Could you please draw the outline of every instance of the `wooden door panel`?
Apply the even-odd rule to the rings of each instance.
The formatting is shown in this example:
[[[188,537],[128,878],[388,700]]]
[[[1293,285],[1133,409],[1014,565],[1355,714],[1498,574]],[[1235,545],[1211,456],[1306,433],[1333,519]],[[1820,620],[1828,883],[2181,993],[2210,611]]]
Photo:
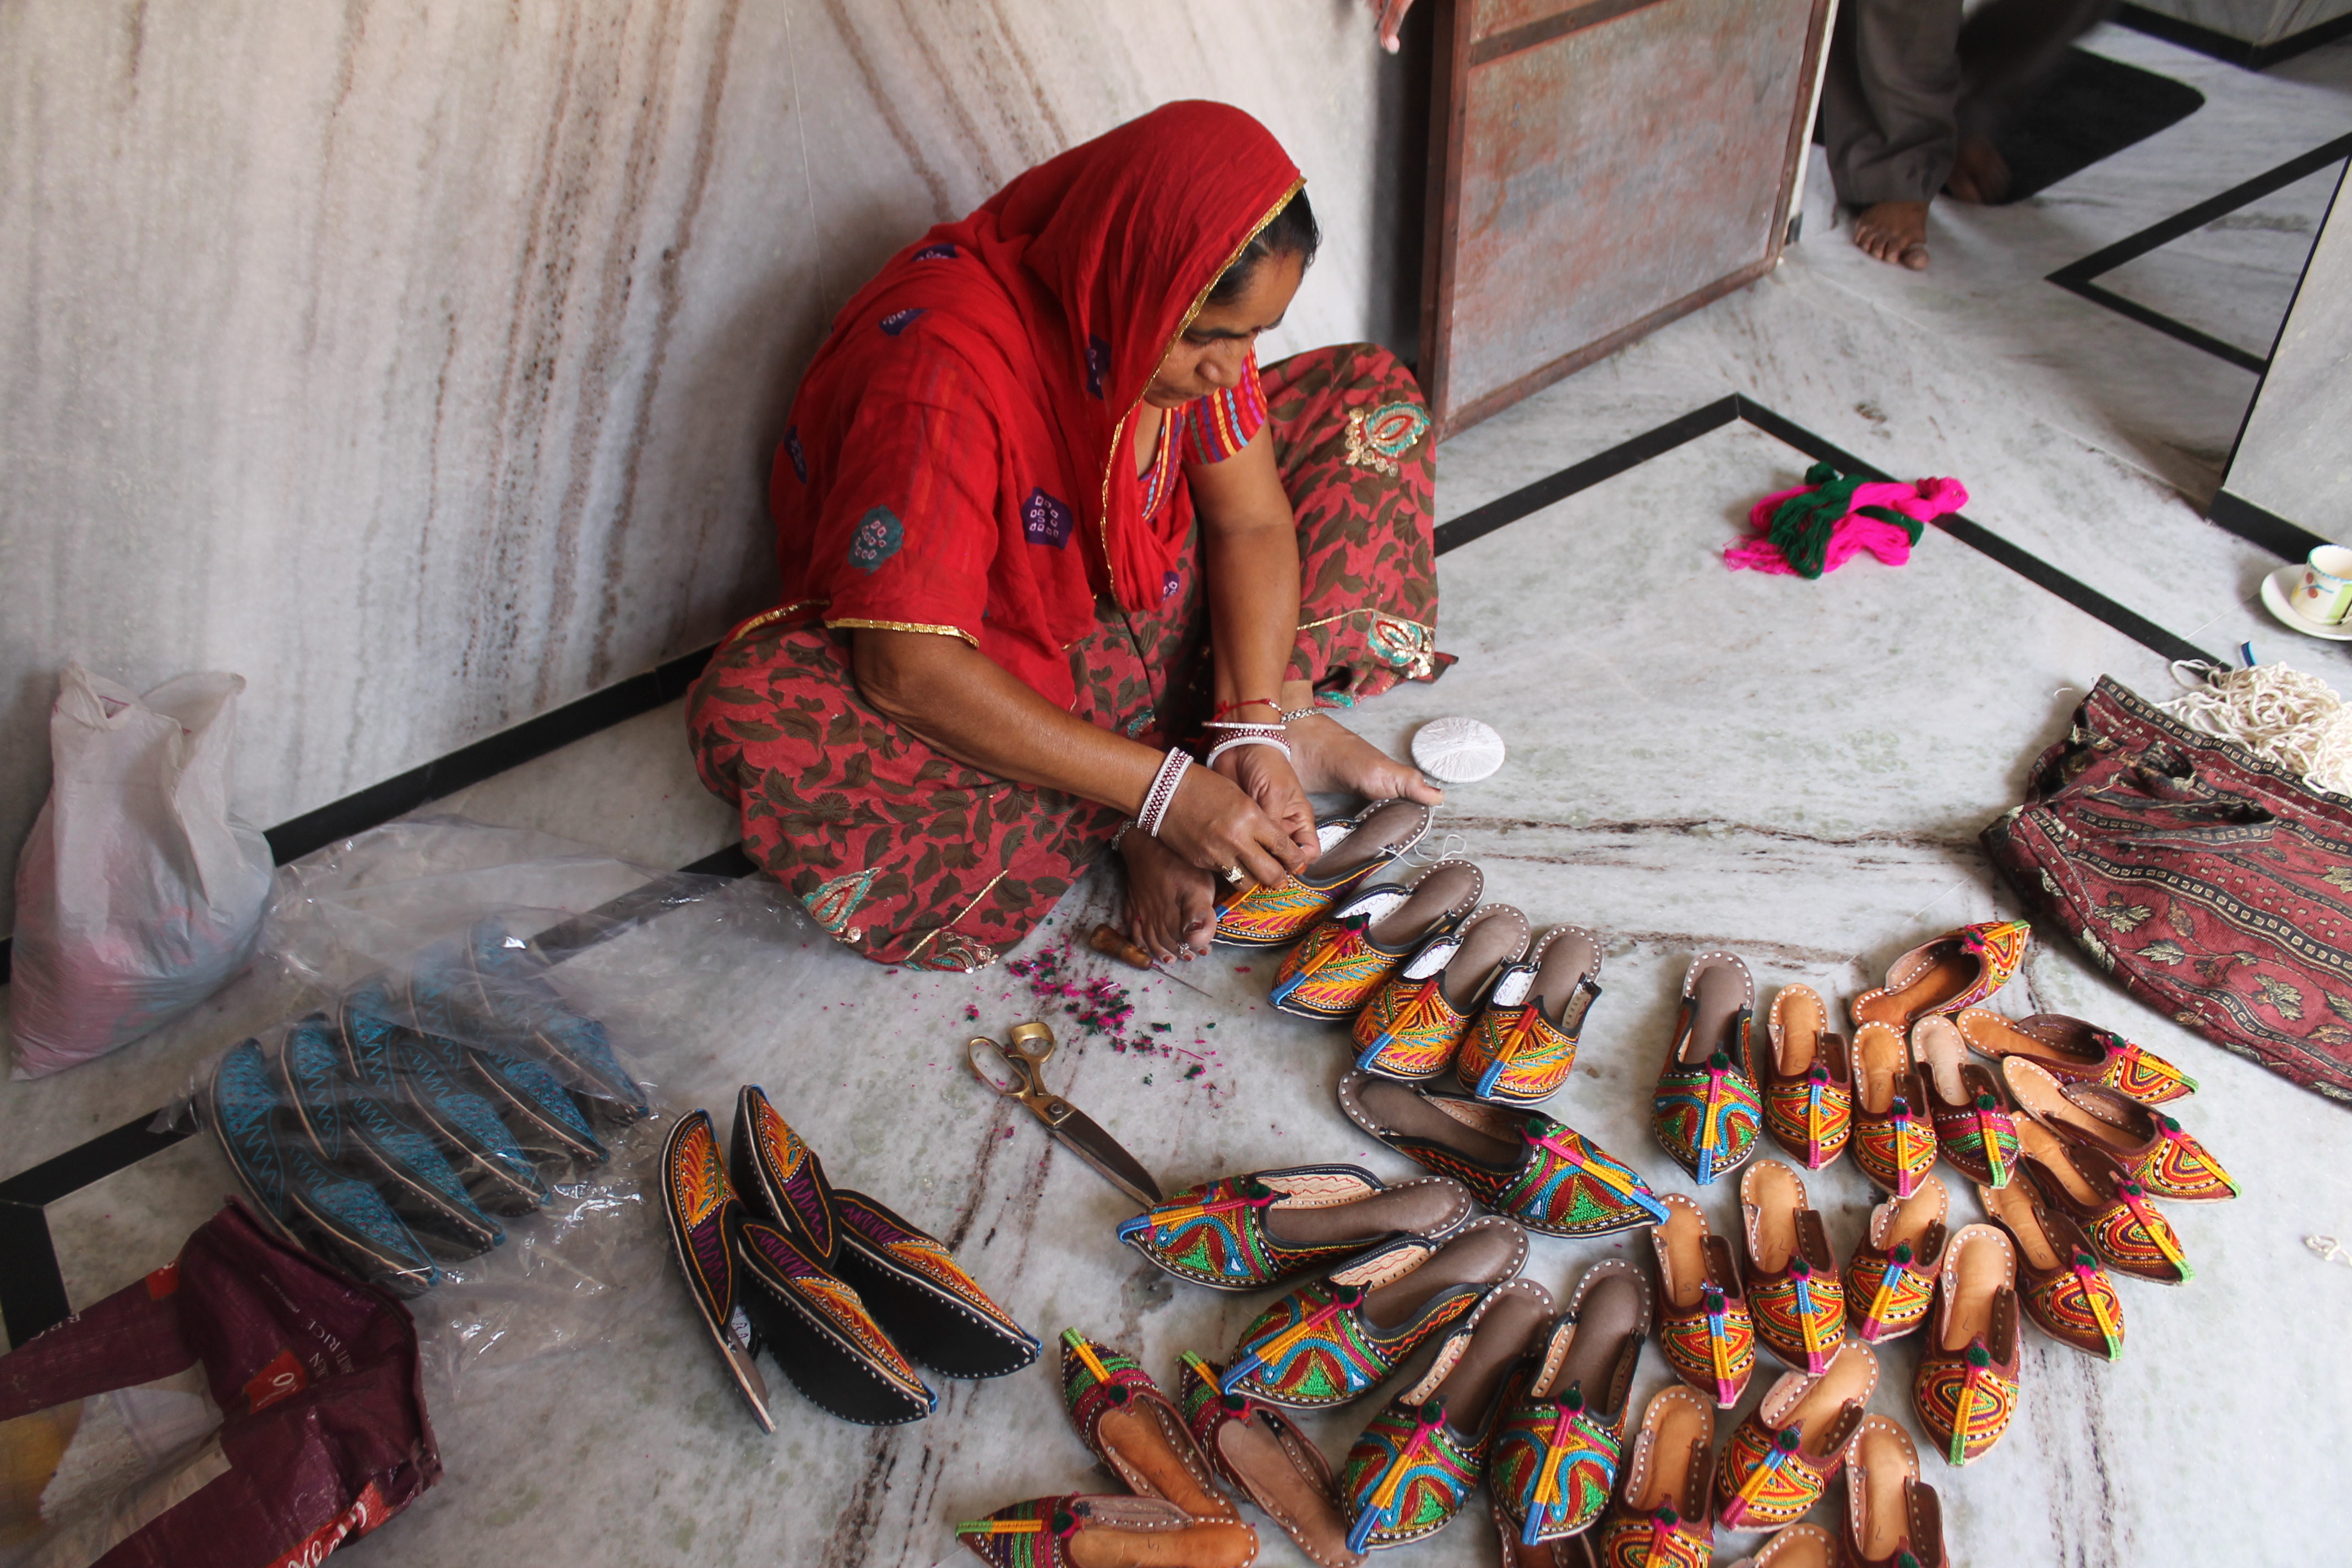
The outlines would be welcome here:
[[[1423,377],[1443,431],[1456,430],[1770,268],[1780,251],[1790,192],[1809,118],[1826,0],[1601,0],[1564,7],[1555,0],[1460,0],[1441,30],[1433,220],[1423,327]]]

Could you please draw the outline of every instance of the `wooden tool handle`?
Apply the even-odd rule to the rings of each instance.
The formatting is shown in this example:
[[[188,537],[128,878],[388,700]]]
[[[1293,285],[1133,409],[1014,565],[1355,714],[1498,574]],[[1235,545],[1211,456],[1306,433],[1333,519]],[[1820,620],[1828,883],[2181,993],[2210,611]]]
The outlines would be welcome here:
[[[1088,939],[1088,944],[1092,950],[1122,962],[1139,970],[1150,971],[1155,967],[1148,953],[1109,923],[1098,923]]]

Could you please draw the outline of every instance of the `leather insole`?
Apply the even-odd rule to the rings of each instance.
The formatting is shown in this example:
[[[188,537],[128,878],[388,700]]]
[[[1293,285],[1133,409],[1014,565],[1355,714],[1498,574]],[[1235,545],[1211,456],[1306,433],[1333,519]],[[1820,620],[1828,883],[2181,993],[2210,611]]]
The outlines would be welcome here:
[[[1995,1299],[2000,1292],[2013,1286],[2014,1264],[2004,1238],[1986,1226],[1948,1243],[1947,1268],[1954,1271],[1954,1288],[1950,1292],[1941,1349],[1950,1352],[1961,1351],[1979,1337],[1990,1340]]]
[[[1074,1568],[1238,1568],[1253,1560],[1258,1546],[1254,1528],[1242,1522],[1195,1521],[1180,1531],[1149,1531],[1106,1529],[1081,1530],[1061,1543],[1064,1555]]]
[[[1978,1187],[1979,1195],[1992,1216],[2009,1227],[2024,1256],[2027,1266],[2039,1274],[2057,1269],[2069,1260],[2062,1259],[2048,1238],[2031,1194],[2020,1184],[2013,1182],[2000,1188]]]
[[[1628,1486],[1625,1505],[1636,1512],[1649,1512],[1664,1506],[1685,1509],[1696,1468],[1706,1462],[1713,1426],[1708,1414],[1693,1401],[1675,1399],[1665,1403],[1655,1430],[1651,1462],[1639,1492]]]
[[[1323,1482],[1297,1465],[1279,1436],[1261,1418],[1223,1423],[1215,1436],[1221,1455],[1230,1470],[1252,1482],[1253,1499],[1282,1525],[1317,1562],[1330,1564],[1359,1560],[1347,1545],[1348,1521],[1340,1514]]]
[[[1750,1002],[1750,987],[1742,972],[1728,960],[1711,957],[1699,962],[1692,990],[1691,1030],[1680,1058],[1685,1066],[1703,1066],[1716,1050],[1731,1050],[1737,1043],[1726,1037],[1730,1025],[1738,1011]]]
[[[1902,1036],[1890,1026],[1867,1023],[1858,1029],[1853,1040],[1856,1101],[1862,1110],[1874,1115],[1887,1114],[1896,1093],[1910,1093],[1911,1053]]]
[[[1467,864],[1439,864],[1423,875],[1404,902],[1369,927],[1366,934],[1371,942],[1391,952],[1418,944],[1451,910],[1475,898],[1483,884],[1483,877]]]
[[[1653,1232],[1664,1250],[1668,1278],[1665,1281],[1667,1303],[1675,1311],[1686,1311],[1697,1306],[1707,1277],[1705,1244],[1708,1237],[1705,1223],[1694,1205],[1669,1201],[1669,1219]]]
[[[1899,1245],[1909,1244],[1916,1259],[1928,1230],[1948,1213],[1948,1195],[1939,1177],[1929,1172],[1908,1197],[1892,1201],[1895,1205],[1892,1221],[1888,1226],[1882,1249],[1890,1253]]]
[[[1097,1436],[1104,1448],[1133,1467],[1145,1484],[1137,1489],[1173,1503],[1196,1518],[1227,1517],[1233,1506],[1223,1495],[1204,1487],[1180,1458],[1178,1449],[1164,1424],[1171,1420],[1166,1411],[1152,1404],[1130,1402],[1127,1406],[1109,1410],[1097,1424]]]
[[[2063,1144],[2051,1131],[2027,1117],[2014,1121],[2022,1156],[2035,1162],[2056,1181],[2068,1197],[2085,1209],[2098,1209],[2107,1200],[2082,1173]]]
[[[1581,1391],[1588,1406],[1605,1414],[1614,1409],[1615,1378],[1629,1344],[1638,1352],[1641,1336],[1643,1288],[1630,1274],[1612,1272],[1598,1279],[1583,1295],[1566,1352],[1549,1382],[1533,1391],[1537,1397],[1559,1397],[1572,1388]]]
[[[1367,1078],[1358,1089],[1358,1102],[1370,1121],[1400,1135],[1442,1144],[1482,1163],[1509,1167],[1517,1163],[1523,1145],[1519,1141],[1498,1138],[1475,1130],[1408,1085],[1383,1079]]]
[[[1390,801],[1373,812],[1328,853],[1311,863],[1303,875],[1318,882],[1325,882],[1373,862],[1384,852],[1404,842],[1424,816],[1426,808],[1402,797]]]
[[[1799,1533],[1793,1531],[1783,1531],[1768,1542],[1770,1568],[1835,1568],[1832,1552],[1832,1537],[1826,1534]]]
[[[2070,1048],[2074,1043],[2059,1044],[2029,1033],[2010,1019],[1988,1010],[1971,1008],[1960,1015],[1969,1024],[1966,1035],[1985,1048],[1985,1054],[2055,1063],[2076,1068],[2097,1064],[2105,1054],[2097,1047],[2083,1041],[2083,1050]]]
[[[1396,1233],[1424,1235],[1441,1226],[1461,1208],[1459,1191],[1432,1183],[1412,1183],[1388,1189],[1351,1203],[1315,1206],[1269,1205],[1263,1217],[1263,1228],[1273,1240],[1291,1246],[1316,1246],[1359,1241],[1372,1242]]]
[[[1883,1416],[1867,1419],[1856,1437],[1853,1456],[1863,1471],[1864,1504],[1857,1537],[1865,1559],[1877,1563],[1891,1557],[1904,1541],[1906,1522],[1905,1483],[1913,1478],[1916,1462],[1895,1423]]]
[[[1752,1184],[1748,1194],[1757,1210],[1751,1244],[1756,1263],[1762,1273],[1774,1274],[1786,1269],[1798,1247],[1797,1216],[1805,1205],[1804,1190],[1792,1170],[1776,1161],[1765,1161],[1751,1168],[1746,1184]]]
[[[1781,1027],[1776,1063],[1780,1077],[1790,1079],[1801,1078],[1811,1067],[1828,1020],[1819,996],[1807,988],[1790,987],[1776,998]]]
[[[1523,1255],[1516,1227],[1484,1223],[1475,1225],[1444,1245],[1418,1268],[1393,1282],[1371,1289],[1360,1308],[1367,1321],[1386,1331],[1402,1326],[1441,1291],[1461,1284],[1486,1285],[1501,1282],[1514,1272]]]
[[[1884,1022],[1899,1028],[1910,1018],[1928,1011],[1958,995],[1978,978],[1982,960],[1955,942],[1944,946],[1902,985],[1855,1008],[1861,1020]]]
[[[1506,1374],[1526,1356],[1531,1341],[1546,1328],[1550,1317],[1550,1301],[1534,1289],[1507,1289],[1492,1298],[1461,1355],[1433,1393],[1444,1401],[1447,1421],[1459,1430],[1481,1431],[1495,1396]]]
[[[1580,982],[1598,968],[1598,953],[1590,936],[1576,928],[1559,928],[1547,938],[1535,970],[1514,975],[1498,987],[1492,1001],[1498,1006],[1517,1006],[1532,995],[1544,1017],[1565,1032],[1575,1033],[1582,1016],[1570,1022],[1567,1010],[1585,994]]]
[[[1866,1403],[1874,1385],[1875,1363],[1868,1354],[1843,1352],[1833,1357],[1825,1370],[1785,1417],[1782,1425],[1797,1428],[1802,1448],[1818,1454],[1821,1436],[1848,1403]]]
[[[1530,931],[1524,914],[1511,906],[1497,905],[1475,914],[1461,931],[1461,944],[1445,967],[1440,987],[1443,996],[1459,1011],[1465,1011],[1484,994],[1497,969],[1523,956]]]
[[[1969,1104],[1971,1097],[1960,1071],[1969,1059],[1966,1044],[1956,1026],[1947,1017],[1933,1016],[1919,1020],[1912,1031],[1914,1055],[1931,1077],[1937,1097],[1947,1105]]]

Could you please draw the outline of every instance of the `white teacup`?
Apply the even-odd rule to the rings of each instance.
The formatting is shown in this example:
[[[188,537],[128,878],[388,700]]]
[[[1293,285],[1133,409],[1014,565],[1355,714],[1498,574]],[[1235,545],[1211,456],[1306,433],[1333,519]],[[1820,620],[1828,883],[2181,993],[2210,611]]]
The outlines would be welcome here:
[[[2307,620],[2332,626],[2343,623],[2352,612],[2352,548],[2331,544],[2313,548],[2292,597],[2293,608]]]

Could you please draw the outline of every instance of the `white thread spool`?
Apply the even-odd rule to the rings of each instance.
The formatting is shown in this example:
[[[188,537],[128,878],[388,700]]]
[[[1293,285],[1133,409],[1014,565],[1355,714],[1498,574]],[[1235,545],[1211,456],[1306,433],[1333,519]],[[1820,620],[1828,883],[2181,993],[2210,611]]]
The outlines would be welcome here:
[[[1411,745],[1414,763],[1427,775],[1444,784],[1465,784],[1486,779],[1499,770],[1506,757],[1506,746],[1496,731],[1484,722],[1465,716],[1448,716],[1428,721],[1417,731]]]

